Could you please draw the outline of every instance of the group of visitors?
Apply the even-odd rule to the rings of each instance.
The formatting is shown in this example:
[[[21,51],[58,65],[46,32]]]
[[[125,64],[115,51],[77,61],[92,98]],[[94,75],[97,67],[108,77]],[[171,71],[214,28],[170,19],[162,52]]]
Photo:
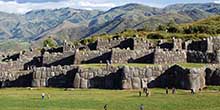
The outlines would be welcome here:
[[[145,96],[150,96],[150,90],[147,88],[143,88],[143,92],[147,95]],[[176,89],[174,86],[172,89],[172,94],[176,94]],[[168,94],[169,94],[169,89],[167,86],[165,89],[165,93]],[[144,110],[144,106],[142,103],[139,108],[141,109],[139,110]],[[189,89],[191,90],[191,94],[195,94],[195,89]],[[139,91],[139,96],[141,96],[141,91]],[[202,90],[203,89],[199,89],[200,93]]]
[[[143,93],[146,95],[144,96],[148,96],[147,97],[151,95],[150,90],[149,88],[143,88]],[[41,95],[41,99],[44,100],[47,95],[48,100],[49,98],[50,100],[50,95],[48,94],[42,93]],[[165,94],[169,94],[169,89],[167,86],[165,89]],[[176,94],[176,89],[174,86],[172,89],[172,94]],[[105,104],[104,106],[104,110],[108,110],[108,104]],[[139,108],[141,109],[139,110],[144,110],[144,106],[142,103]],[[195,94],[195,90],[193,89],[191,89],[191,94]],[[140,90],[139,92],[139,96],[142,96],[142,92]],[[201,89],[198,90],[201,91]]]

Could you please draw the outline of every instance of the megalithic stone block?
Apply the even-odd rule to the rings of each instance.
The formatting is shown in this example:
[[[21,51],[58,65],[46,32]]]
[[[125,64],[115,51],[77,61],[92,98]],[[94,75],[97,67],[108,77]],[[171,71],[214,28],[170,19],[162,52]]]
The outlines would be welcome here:
[[[35,87],[41,87],[40,80],[41,79],[34,79],[32,82],[32,86]]]
[[[80,88],[80,81],[81,79],[79,73],[76,73],[73,84],[74,88]]]
[[[88,80],[87,80],[83,78],[81,78],[81,80],[80,87],[85,89],[88,88]]]

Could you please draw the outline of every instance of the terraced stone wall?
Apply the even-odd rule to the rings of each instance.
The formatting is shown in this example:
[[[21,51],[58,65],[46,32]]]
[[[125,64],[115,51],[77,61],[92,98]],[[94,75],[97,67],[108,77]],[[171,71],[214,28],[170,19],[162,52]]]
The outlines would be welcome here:
[[[187,61],[187,52],[184,50],[171,51],[167,50],[160,49],[156,49],[154,53],[154,63],[157,64],[165,64],[180,63],[186,63]]]

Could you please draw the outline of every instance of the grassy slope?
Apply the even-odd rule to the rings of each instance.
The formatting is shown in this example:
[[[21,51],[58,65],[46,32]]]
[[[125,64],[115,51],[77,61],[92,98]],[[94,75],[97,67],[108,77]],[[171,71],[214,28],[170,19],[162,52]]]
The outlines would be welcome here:
[[[213,36],[218,36],[216,33],[216,35],[201,33],[186,34],[182,33],[169,33],[161,31],[137,31],[129,29],[127,29],[127,30],[120,33],[114,34],[107,34],[97,35],[84,39],[87,42],[93,42],[99,38],[105,39],[109,39],[115,36],[132,37],[138,35],[138,37],[143,38],[148,38],[147,36],[152,33],[156,33],[161,35],[165,38],[163,39],[172,39],[173,37],[185,39],[199,39],[208,37]],[[219,30],[220,32],[220,16],[213,16],[208,18],[200,20],[190,23],[183,24],[177,25],[181,28],[191,26],[197,26],[201,25],[209,27],[211,29]]]
[[[158,66],[161,64],[149,64],[135,63],[130,63],[126,64],[112,64],[112,66],[128,66],[139,67],[154,66]],[[179,65],[186,68],[199,68],[204,66],[207,64],[197,63],[180,63],[177,65]],[[83,64],[79,65],[79,66],[87,68],[95,68],[104,67],[107,65],[105,64]],[[169,65],[173,65],[175,64],[171,64]]]
[[[0,40],[0,51],[8,52],[11,51],[19,51],[29,49],[27,48],[31,45],[27,42],[18,40]]]
[[[190,24],[194,25],[197,25],[202,24],[206,25],[215,26],[217,27],[220,26],[220,16],[219,15],[217,16],[212,16],[208,18],[199,20]]]
[[[177,90],[177,94],[173,95],[169,94],[170,95],[164,95],[165,89],[151,89],[152,96],[148,97],[143,96],[141,97],[138,96],[138,91],[133,91],[135,90],[130,91],[122,90],[124,91],[116,90],[81,90],[67,91],[63,91],[63,89],[48,89],[32,90],[11,88],[9,89],[0,89],[0,98],[1,110],[103,110],[103,106],[108,103],[109,107],[109,110],[139,110],[138,107],[140,104],[144,104],[146,110],[220,110],[220,99],[217,97],[220,97],[219,91],[215,91],[207,90],[192,96],[189,91]],[[41,92],[50,93],[50,98],[43,101],[41,99]]]

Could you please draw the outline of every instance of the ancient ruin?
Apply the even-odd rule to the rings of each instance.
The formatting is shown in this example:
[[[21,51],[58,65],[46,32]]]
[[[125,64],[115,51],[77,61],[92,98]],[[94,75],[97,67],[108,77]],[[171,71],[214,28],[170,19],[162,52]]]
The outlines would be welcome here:
[[[161,87],[165,88],[167,87],[171,88],[173,87],[183,89],[191,89],[198,90],[203,88],[207,85],[220,85],[220,37],[212,37],[201,40],[189,40],[185,41],[181,39],[177,39],[173,38],[172,41],[163,39],[159,40],[151,40],[132,37],[132,38],[99,39],[95,42],[85,45],[72,45],[65,40],[62,47],[50,49],[51,48],[45,48],[40,51],[36,49],[32,49],[29,51],[24,51],[11,55],[6,55],[1,53],[0,61],[1,59],[0,68],[0,87],[53,87],[76,88],[90,88],[113,89],[137,89],[147,87]],[[194,63],[205,64],[201,67],[188,68],[178,65],[186,63]],[[137,64],[147,64],[143,66],[134,65]]]

